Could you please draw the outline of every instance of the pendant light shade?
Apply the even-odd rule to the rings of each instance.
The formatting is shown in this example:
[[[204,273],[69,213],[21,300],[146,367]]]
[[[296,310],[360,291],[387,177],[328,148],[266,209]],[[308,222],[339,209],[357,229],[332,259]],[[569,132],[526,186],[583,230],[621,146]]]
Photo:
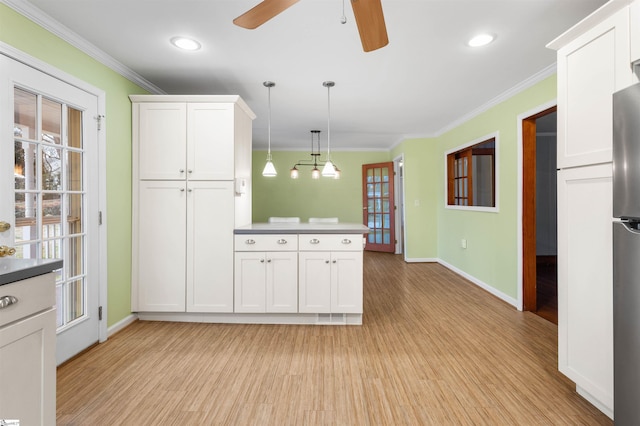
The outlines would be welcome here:
[[[336,169],[331,161],[330,152],[330,123],[331,119],[330,108],[330,89],[336,84],[332,81],[323,81],[323,86],[327,88],[327,127],[327,159],[322,171],[322,176],[327,177],[336,177]]]
[[[266,81],[262,83],[268,90],[268,151],[266,163],[262,173],[263,176],[268,177],[275,177],[277,174],[275,167],[272,161],[270,146],[271,138],[271,100],[270,96],[271,88],[275,86],[275,83],[271,81]]]

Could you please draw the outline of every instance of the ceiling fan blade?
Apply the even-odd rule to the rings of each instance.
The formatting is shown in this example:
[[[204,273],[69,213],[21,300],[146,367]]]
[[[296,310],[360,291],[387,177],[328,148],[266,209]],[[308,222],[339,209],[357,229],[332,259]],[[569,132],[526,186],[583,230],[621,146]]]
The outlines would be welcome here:
[[[353,10],[364,51],[367,52],[375,50],[388,45],[388,39],[381,2],[381,0],[351,0]]]
[[[255,29],[299,1],[300,0],[263,0],[262,2],[233,20],[234,24],[247,29]]]

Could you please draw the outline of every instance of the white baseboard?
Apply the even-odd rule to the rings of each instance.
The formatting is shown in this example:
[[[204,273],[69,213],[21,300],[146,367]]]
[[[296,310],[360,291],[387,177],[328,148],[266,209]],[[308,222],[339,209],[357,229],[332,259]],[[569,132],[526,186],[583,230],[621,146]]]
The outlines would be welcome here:
[[[517,309],[518,307],[518,301],[514,298],[503,293],[489,285],[454,266],[446,262],[441,259],[438,259],[437,262],[454,272],[475,284],[490,293],[513,306]]]
[[[285,324],[344,325],[362,325],[362,314],[317,314],[293,313],[289,314],[283,313],[186,313],[157,312],[138,312],[137,317],[142,321],[163,321],[186,322],[216,323],[239,324]]]
[[[107,333],[108,337],[110,337],[114,334],[123,329],[138,319],[138,315],[131,313],[133,314],[131,314],[115,324],[108,328]]]
[[[439,259],[435,258],[405,258],[405,262],[410,263],[435,263],[439,262]]]

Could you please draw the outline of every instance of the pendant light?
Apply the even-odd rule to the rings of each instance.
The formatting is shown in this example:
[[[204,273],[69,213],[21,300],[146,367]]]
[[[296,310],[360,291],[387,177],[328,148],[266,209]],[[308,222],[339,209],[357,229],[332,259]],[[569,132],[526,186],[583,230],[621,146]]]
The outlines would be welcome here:
[[[336,169],[331,161],[330,152],[330,121],[331,117],[330,112],[330,89],[336,85],[333,81],[323,81],[323,86],[327,88],[328,99],[327,106],[328,104],[327,125],[327,159],[322,171],[322,176],[327,177],[336,177]],[[312,169],[312,178],[314,172],[316,171]]]
[[[275,177],[277,174],[275,167],[272,161],[270,146],[271,138],[271,100],[270,96],[271,88],[275,86],[275,83],[271,81],[266,81],[262,83],[268,90],[268,149],[267,160],[265,166],[263,170],[262,175],[266,177]]]

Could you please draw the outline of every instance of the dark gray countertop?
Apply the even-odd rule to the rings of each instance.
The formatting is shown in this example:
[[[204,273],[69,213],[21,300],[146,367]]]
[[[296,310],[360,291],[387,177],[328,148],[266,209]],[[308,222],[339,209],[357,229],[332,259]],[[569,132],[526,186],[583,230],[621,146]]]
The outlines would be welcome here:
[[[256,223],[236,228],[234,231],[235,234],[366,234],[370,232],[368,227],[358,223]]]
[[[20,259],[5,257],[0,259],[0,285],[3,285],[51,272],[62,267],[64,262],[60,259]]]

